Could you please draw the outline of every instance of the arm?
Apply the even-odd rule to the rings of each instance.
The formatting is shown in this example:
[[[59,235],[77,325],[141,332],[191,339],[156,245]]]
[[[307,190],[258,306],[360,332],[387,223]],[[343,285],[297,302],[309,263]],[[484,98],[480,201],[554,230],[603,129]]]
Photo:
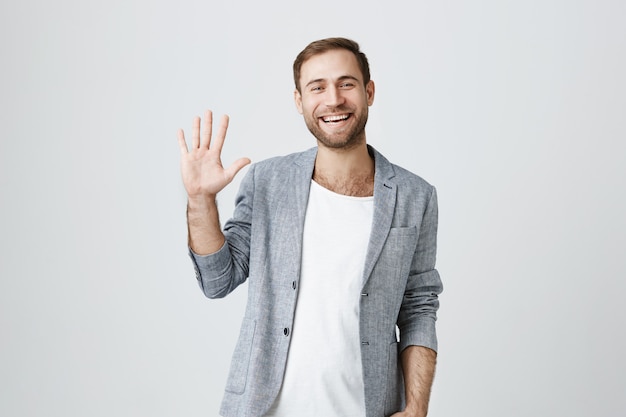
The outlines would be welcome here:
[[[225,239],[220,227],[218,210],[215,196],[209,197],[202,196],[197,198],[188,198],[187,212],[188,234],[188,242],[189,248],[197,254],[202,255],[210,254],[216,252],[223,244]]]
[[[223,168],[221,161],[221,152],[228,127],[228,116],[223,116],[216,136],[212,141],[212,111],[206,111],[204,128],[201,135],[201,122],[199,117],[194,118],[192,128],[192,137],[191,150],[187,148],[183,130],[179,129],[178,138],[181,155],[181,172],[184,185],[188,195],[188,206],[187,211],[189,246],[191,250],[200,255],[205,255],[217,252],[223,245],[225,240],[220,226],[216,198],[217,193],[230,183],[239,170],[251,162],[248,158],[242,158],[236,161],[227,169]]]
[[[408,278],[403,301],[398,320],[398,325],[400,329],[400,339],[401,359],[405,385],[406,407],[403,412],[394,414],[394,417],[409,416],[423,417],[427,415],[430,392],[434,376],[436,360],[437,340],[435,328],[436,314],[439,306],[438,295],[442,292],[443,288],[439,275],[435,267],[438,218],[438,209],[436,192],[433,188],[422,219],[417,247],[412,262],[411,273]]]
[[[436,352],[428,348],[420,346],[410,346],[401,353],[401,359],[404,378],[406,402],[406,407],[404,411],[393,415],[393,417],[424,417],[427,415],[431,388],[434,376],[436,360]]]

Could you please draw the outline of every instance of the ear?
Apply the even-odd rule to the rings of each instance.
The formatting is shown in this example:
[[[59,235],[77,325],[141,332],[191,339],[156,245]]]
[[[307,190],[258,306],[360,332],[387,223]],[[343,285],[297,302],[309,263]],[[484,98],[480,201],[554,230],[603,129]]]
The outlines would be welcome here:
[[[294,89],[294,98],[295,104],[297,109],[300,114],[303,114],[302,101],[302,96],[300,92],[296,89],[295,91]]]
[[[375,91],[375,85],[374,83],[371,79],[366,86],[366,91],[368,107],[372,105],[374,101]]]

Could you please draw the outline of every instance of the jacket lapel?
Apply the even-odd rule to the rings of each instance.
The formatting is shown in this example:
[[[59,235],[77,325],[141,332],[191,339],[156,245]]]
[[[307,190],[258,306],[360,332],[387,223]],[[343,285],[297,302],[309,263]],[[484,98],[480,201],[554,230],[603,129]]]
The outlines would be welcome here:
[[[374,155],[375,161],[374,200],[374,208],[372,228],[369,242],[364,270],[363,281],[363,286],[365,286],[379,257],[391,227],[395,208],[397,191],[397,186],[392,179],[395,175],[392,165],[383,156],[370,146],[370,152]]]
[[[284,239],[280,244],[282,248],[282,261],[289,260],[286,265],[286,276],[299,276],[300,268],[304,222],[308,200],[314,163],[317,153],[317,148],[312,148],[298,155],[293,163],[294,169],[286,171],[283,192],[277,194],[278,202],[276,215],[279,220],[276,224],[282,227],[278,234]]]

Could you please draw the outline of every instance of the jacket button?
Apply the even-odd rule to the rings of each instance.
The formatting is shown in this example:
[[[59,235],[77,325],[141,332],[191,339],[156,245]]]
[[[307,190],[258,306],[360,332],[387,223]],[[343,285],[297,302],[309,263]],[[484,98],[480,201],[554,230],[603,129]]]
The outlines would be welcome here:
[[[297,285],[295,280],[294,282],[293,280],[292,284],[292,288],[295,290]]]
[[[289,334],[289,328],[284,328],[283,332],[285,336],[288,336]]]

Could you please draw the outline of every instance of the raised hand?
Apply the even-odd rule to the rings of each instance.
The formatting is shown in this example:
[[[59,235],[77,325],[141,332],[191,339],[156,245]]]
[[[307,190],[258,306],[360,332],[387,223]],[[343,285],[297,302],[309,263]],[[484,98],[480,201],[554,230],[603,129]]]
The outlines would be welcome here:
[[[232,163],[228,168],[224,168],[221,161],[221,153],[228,127],[229,119],[227,115],[222,116],[216,135],[212,138],[212,112],[208,109],[205,113],[204,124],[201,132],[201,121],[199,117],[194,118],[192,128],[192,134],[191,149],[188,149],[183,130],[179,128],[178,138],[181,154],[181,172],[184,185],[190,199],[203,198],[215,198],[216,194],[228,185],[239,171],[251,161],[247,158],[241,158]]]

